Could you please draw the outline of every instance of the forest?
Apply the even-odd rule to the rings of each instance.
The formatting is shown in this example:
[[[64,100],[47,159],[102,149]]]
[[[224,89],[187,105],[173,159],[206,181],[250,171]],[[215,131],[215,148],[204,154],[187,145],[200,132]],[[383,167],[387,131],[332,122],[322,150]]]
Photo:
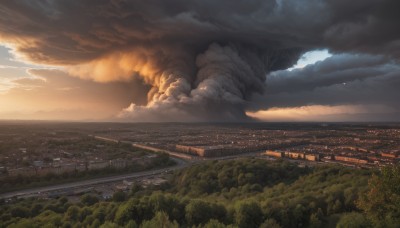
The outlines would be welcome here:
[[[66,197],[47,200],[41,199],[21,199],[11,203],[1,202],[0,213],[0,227],[100,227],[104,228],[123,227],[203,227],[212,228],[235,227],[241,228],[266,227],[400,227],[400,166],[390,166],[377,170],[366,170],[350,168],[334,165],[324,165],[312,167],[299,167],[295,164],[284,161],[269,161],[258,159],[239,159],[226,161],[210,161],[192,166],[175,172],[166,184],[157,187],[153,186],[144,189],[136,184],[129,193],[117,192],[109,201],[101,201],[96,197],[89,195],[81,195],[79,203],[70,203]]]

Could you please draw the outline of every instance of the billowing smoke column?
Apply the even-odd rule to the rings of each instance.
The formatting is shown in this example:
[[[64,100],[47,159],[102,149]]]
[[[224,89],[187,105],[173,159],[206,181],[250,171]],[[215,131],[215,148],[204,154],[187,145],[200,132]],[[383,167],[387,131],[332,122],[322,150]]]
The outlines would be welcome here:
[[[128,80],[132,77],[140,77],[145,84],[151,86],[147,96],[148,104],[143,106],[132,104],[118,114],[119,118],[137,121],[150,121],[154,120],[163,121],[224,121],[249,120],[245,113],[245,108],[253,93],[263,93],[267,72],[289,66],[297,59],[298,50],[284,50],[262,49],[247,44],[235,43],[221,44],[213,42],[205,46],[204,50],[194,50],[189,47],[182,47],[178,45],[146,48],[136,48],[126,52],[114,54],[81,65],[69,67],[69,72],[73,75],[84,77],[88,75],[98,81],[108,81],[112,79]]]
[[[183,58],[167,61],[167,65],[157,64],[159,69],[147,75],[141,74],[146,82],[152,86],[148,94],[148,104],[144,106],[131,105],[118,115],[122,118],[127,118],[144,121],[149,121],[160,117],[166,121],[203,121],[207,120],[224,121],[247,120],[245,112],[246,104],[255,92],[262,93],[264,89],[266,74],[270,70],[275,68],[269,59],[279,59],[278,55],[273,57],[273,51],[257,51],[235,44],[221,45],[213,42],[205,51],[197,55],[188,57],[189,62]]]
[[[377,53],[399,57],[398,12],[399,0],[369,0],[352,2],[341,0],[151,0],[144,1],[134,0],[65,1],[61,0],[42,1],[16,0],[0,2],[0,41],[12,45],[16,53],[28,60],[37,63],[62,66],[72,75],[101,82],[124,81],[140,78],[149,88],[146,105],[132,104],[117,115],[123,119],[138,121],[227,121],[248,119],[245,112],[253,94],[263,92],[267,72],[289,67],[296,62],[301,53],[315,48],[330,48],[331,51]]]

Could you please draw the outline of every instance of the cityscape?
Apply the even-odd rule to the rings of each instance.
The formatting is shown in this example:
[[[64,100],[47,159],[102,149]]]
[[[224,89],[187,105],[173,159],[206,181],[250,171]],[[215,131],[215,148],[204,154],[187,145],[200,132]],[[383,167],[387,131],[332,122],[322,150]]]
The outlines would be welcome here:
[[[210,218],[225,218],[230,223],[238,223],[242,227],[274,226],[279,227],[298,227],[302,221],[308,221],[308,226],[344,223],[343,218],[356,216],[364,224],[370,221],[351,211],[372,203],[362,197],[368,185],[371,189],[376,173],[398,168],[400,144],[400,125],[396,123],[93,123],[34,121],[0,121],[0,212],[0,226],[9,227],[17,219],[20,223],[30,216],[69,216],[73,211],[83,213],[80,217],[68,217],[73,223],[100,226],[101,221],[118,224],[133,224],[151,222],[150,216],[165,216],[160,220],[167,223],[179,221],[183,224],[211,224]],[[242,210],[255,210],[261,215],[264,209],[255,200],[265,200],[265,196],[269,201],[265,205],[272,214],[264,222],[261,217],[242,223],[237,217]],[[153,211],[160,203],[174,205],[163,209],[165,214],[149,212],[141,215],[131,209],[139,206],[138,202],[147,202],[141,206]],[[188,217],[193,205],[197,205],[196,214],[211,210],[216,210],[195,222]],[[300,217],[289,220],[281,212],[288,209],[288,214],[295,216],[299,207],[309,207],[310,212],[304,211]],[[108,218],[96,212],[99,208],[109,212]],[[245,196],[238,207],[230,204]],[[280,203],[290,199],[294,195],[298,196],[287,205]],[[62,225],[60,218],[50,223],[58,226]],[[328,221],[336,216],[344,216],[338,220]],[[212,221],[223,227],[225,222]],[[121,213],[128,213],[127,217],[121,217]],[[185,214],[185,218],[180,218],[178,214]],[[233,210],[234,214],[229,216],[229,210]],[[387,183],[379,182],[379,187]],[[47,209],[41,213],[42,207]],[[149,227],[159,227],[154,224]]]
[[[400,125],[396,124],[342,124],[338,123],[324,124],[298,124],[259,123],[255,124],[222,124],[218,125],[206,124],[184,124],[142,125],[146,130],[136,127],[121,131],[115,129],[101,134],[102,137],[139,144],[151,147],[190,155],[203,158],[221,157],[249,153],[264,153],[268,156],[295,159],[300,159],[312,161],[334,162],[365,167],[371,167],[397,163],[400,152]]]
[[[400,0],[213,0],[153,0],[149,1],[127,0],[2,0],[0,4],[0,228],[400,228]]]
[[[4,195],[2,198],[15,196],[24,197],[40,196],[45,198],[65,195],[73,197],[86,192],[96,192],[104,199],[109,199],[113,193],[120,191],[129,192],[135,182],[144,188],[150,184],[159,185],[167,181],[168,175],[174,168],[175,160],[183,164],[180,168],[211,160],[238,159],[242,157],[254,157],[273,160],[282,159],[288,160],[302,166],[312,166],[332,163],[359,169],[376,168],[399,163],[400,149],[400,124],[324,123],[295,123],[205,124],[188,124],[176,123],[154,124],[129,124],[87,123],[68,125],[60,123],[34,123],[29,126],[19,123],[2,123],[0,139],[1,143],[0,166],[1,178],[38,176],[49,177],[59,175],[68,177],[69,173],[109,172],[113,173],[146,170],[154,166],[154,161],[159,159],[159,153],[169,154],[171,161],[171,168],[166,167],[160,172],[150,172],[145,177],[119,178],[93,184],[61,188],[54,191],[38,191],[27,194]],[[3,185],[2,192],[8,188]]]

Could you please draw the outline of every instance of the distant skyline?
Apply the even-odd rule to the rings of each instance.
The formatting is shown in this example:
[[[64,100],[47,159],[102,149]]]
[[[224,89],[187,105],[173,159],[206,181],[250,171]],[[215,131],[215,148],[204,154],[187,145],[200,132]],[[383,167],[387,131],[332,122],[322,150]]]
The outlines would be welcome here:
[[[400,47],[399,14],[400,2],[393,0],[374,1],[370,0],[353,2],[324,0],[317,3],[313,0],[221,1],[173,0],[166,3],[160,0],[145,2],[133,0],[119,1],[41,1],[15,0],[0,3],[0,105],[0,119],[45,120],[153,122],[246,121],[255,119],[262,121],[327,121],[331,122],[356,121],[400,121]]]

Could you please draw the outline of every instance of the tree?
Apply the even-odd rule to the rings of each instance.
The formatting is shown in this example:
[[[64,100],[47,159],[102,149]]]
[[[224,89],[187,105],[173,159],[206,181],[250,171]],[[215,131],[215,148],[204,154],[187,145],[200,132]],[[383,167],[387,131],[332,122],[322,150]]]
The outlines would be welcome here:
[[[144,189],[142,187],[140,184],[134,183],[133,183],[130,193],[131,196],[135,195],[136,193]]]
[[[396,166],[389,166],[382,168],[382,169],[379,175],[374,175],[370,178],[368,186],[369,186],[369,191],[364,195],[362,195],[357,203],[357,206],[364,211],[369,219],[377,226],[388,226],[391,224],[400,224],[400,166],[398,165]]]
[[[266,220],[265,219],[264,224],[263,222],[260,226],[260,228],[281,228],[281,227],[277,222],[277,221],[271,218],[270,218]]]
[[[225,224],[221,223],[217,220],[213,219],[212,219],[210,220],[209,221],[209,222],[205,224],[203,228],[225,228],[226,226]]]
[[[79,215],[79,219],[81,222],[85,220],[86,218],[87,217],[92,214],[92,210],[88,207],[84,207],[82,208],[81,209]]]
[[[100,207],[96,209],[93,213],[93,214],[95,218],[96,219],[100,221],[98,222],[102,222],[100,223],[104,222],[105,216],[106,216],[106,212],[104,207]]]
[[[65,220],[78,220],[80,212],[80,208],[78,206],[74,205],[72,206],[70,206],[67,210],[65,214]]]
[[[20,220],[15,223],[11,224],[8,226],[6,227],[11,228],[22,228],[20,227],[29,228],[35,228],[35,226],[30,220],[26,219],[22,219]]]
[[[63,205],[67,203],[68,201],[67,197],[62,197],[58,200],[59,204]]]
[[[30,209],[31,216],[35,216],[39,214],[40,214],[41,210],[42,212],[43,206],[43,205],[39,203],[36,203],[31,206],[31,211]]]
[[[185,217],[188,224],[193,225],[205,224],[212,218],[220,220],[225,220],[226,210],[223,206],[216,204],[212,204],[204,201],[196,200],[192,200],[186,205],[185,210]]]
[[[62,224],[62,220],[63,222],[61,215],[57,214],[56,212],[47,210],[47,211],[42,212],[40,215],[35,218],[35,221],[39,222],[44,227],[60,227]]]
[[[15,206],[17,207],[13,207],[10,211],[12,217],[17,217],[24,218],[29,216],[29,210],[27,208],[20,206]]]
[[[318,214],[316,213],[312,213],[314,214],[311,214],[309,221],[309,227],[312,228],[318,228],[322,227],[322,222],[318,216]]]
[[[131,199],[127,202],[119,206],[115,216],[115,221],[120,225],[124,225],[128,223],[131,219],[133,219],[139,224],[144,220],[148,220],[154,216],[153,212],[150,205],[148,203],[147,198],[145,198],[140,200],[136,199]]]
[[[204,224],[209,220],[211,215],[210,212],[210,208],[208,204],[208,203],[202,201],[196,200],[192,200],[185,208],[185,216],[187,223],[193,225]]]
[[[121,205],[118,209],[115,216],[115,220],[118,224],[122,225],[128,223],[130,219],[131,215],[131,209],[129,209],[133,206],[132,204],[132,200],[130,200],[126,203]]]
[[[106,222],[99,227],[101,228],[118,228],[118,225],[114,223],[108,221]]]
[[[95,228],[100,227],[101,223],[98,219],[95,219],[92,223],[90,227],[93,228]]]
[[[361,214],[356,212],[351,212],[353,213],[347,213],[342,216],[336,226],[338,228],[346,228],[350,227],[359,228],[366,228],[371,227],[371,225],[365,217]]]
[[[235,217],[236,223],[240,228],[244,228],[259,227],[263,220],[263,214],[259,205],[255,202],[251,202],[249,203],[240,203],[236,206],[235,211]]]
[[[154,214],[157,212],[162,211],[168,214],[168,215],[171,220],[175,220],[180,223],[184,222],[185,218],[185,204],[181,202],[178,198],[170,195],[168,195],[161,193],[155,193],[150,196],[149,200],[149,204],[151,205]]]
[[[157,212],[155,216],[150,220],[148,221],[144,221],[141,226],[141,228],[155,228],[153,227],[162,228],[178,228],[179,226],[177,222],[175,221],[171,222],[167,214],[163,212]]]
[[[114,193],[113,196],[113,201],[117,202],[121,202],[125,201],[126,197],[127,197],[125,193],[122,191],[118,191]]]
[[[293,219],[297,226],[301,227],[303,224],[304,220],[306,220],[308,216],[305,218],[304,219],[306,211],[305,207],[301,204],[297,204],[295,208],[293,210]]]
[[[100,200],[95,196],[90,194],[86,194],[84,195],[80,198],[82,203],[88,206],[90,206],[98,202]]]
[[[139,227],[135,221],[134,220],[130,220],[124,228],[138,228]]]

